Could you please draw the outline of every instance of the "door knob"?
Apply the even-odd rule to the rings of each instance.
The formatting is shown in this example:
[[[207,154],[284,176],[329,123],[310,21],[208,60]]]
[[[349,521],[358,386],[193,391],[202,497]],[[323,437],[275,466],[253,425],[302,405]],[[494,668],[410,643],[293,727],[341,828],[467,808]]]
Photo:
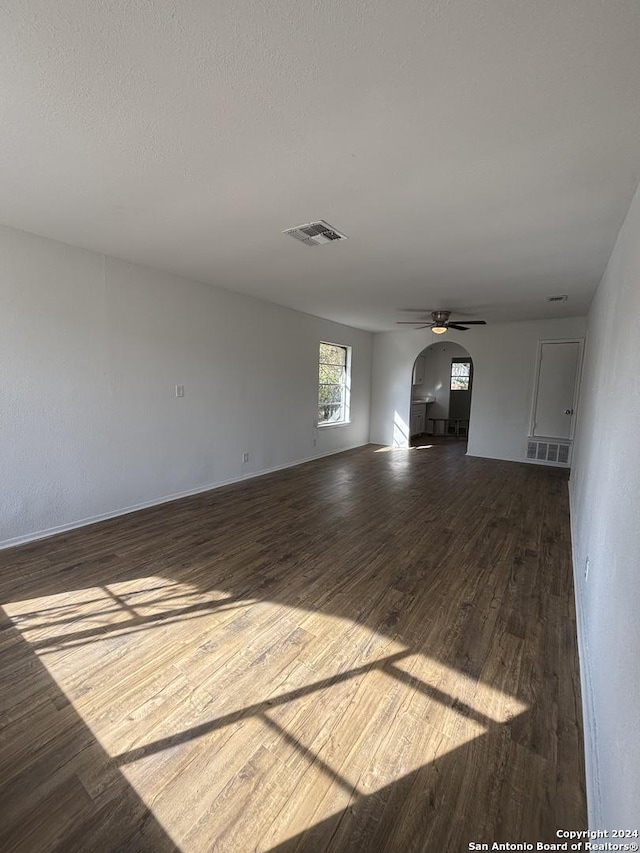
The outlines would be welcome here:
[[[564,412],[567,415],[572,415],[574,410],[572,409],[565,409]]]

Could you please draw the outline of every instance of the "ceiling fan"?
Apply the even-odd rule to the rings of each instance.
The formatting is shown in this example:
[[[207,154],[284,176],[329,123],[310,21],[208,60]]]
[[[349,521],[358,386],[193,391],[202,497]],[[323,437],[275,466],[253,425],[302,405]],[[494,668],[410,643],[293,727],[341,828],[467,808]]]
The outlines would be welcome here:
[[[396,321],[402,325],[414,325],[417,329],[430,328],[434,334],[445,334],[449,328],[462,331],[468,330],[468,327],[472,325],[486,325],[486,320],[472,320],[450,321],[449,318],[452,312],[450,311],[431,311],[432,322],[425,322],[425,318],[414,321]]]

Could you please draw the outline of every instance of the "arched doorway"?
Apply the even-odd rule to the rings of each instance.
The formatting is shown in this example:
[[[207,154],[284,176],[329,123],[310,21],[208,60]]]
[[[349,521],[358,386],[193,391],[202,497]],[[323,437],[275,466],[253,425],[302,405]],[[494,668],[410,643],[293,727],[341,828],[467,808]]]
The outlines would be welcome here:
[[[409,446],[420,446],[433,440],[446,440],[455,439],[466,442],[469,430],[473,384],[473,361],[469,352],[459,343],[447,340],[434,342],[420,352],[413,365],[409,433]]]

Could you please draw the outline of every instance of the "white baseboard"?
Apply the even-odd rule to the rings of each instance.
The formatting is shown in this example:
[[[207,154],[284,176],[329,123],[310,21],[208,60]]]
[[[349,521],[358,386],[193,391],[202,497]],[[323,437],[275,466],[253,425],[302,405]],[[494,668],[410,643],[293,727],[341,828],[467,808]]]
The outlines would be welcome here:
[[[183,491],[118,509],[53,527],[0,541],[0,550],[7,549],[107,520],[148,508],[221,488],[236,483],[270,474],[282,470],[311,462],[319,459],[365,446],[367,442],[344,447],[339,449],[316,454],[306,458],[296,460],[256,472]]]
[[[466,455],[475,458],[489,459],[499,461],[513,462],[546,467],[555,467],[570,470],[570,464],[528,459],[521,457],[514,457],[498,456],[470,453],[467,451]]]
[[[577,565],[575,549],[573,545],[576,539],[573,523],[574,518],[571,480],[569,480],[569,493],[573,573],[576,610],[577,636],[584,736],[585,766],[588,824],[590,829],[602,828],[604,824],[602,818],[603,814],[598,753],[598,734],[592,683],[591,662],[581,594],[582,582],[582,567]]]

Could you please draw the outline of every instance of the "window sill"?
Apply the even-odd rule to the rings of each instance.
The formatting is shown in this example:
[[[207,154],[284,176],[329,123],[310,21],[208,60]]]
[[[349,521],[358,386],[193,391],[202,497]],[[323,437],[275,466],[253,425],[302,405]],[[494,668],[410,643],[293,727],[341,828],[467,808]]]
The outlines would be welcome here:
[[[349,426],[351,423],[351,421],[341,421],[343,422],[327,423],[318,423],[317,426],[318,429],[322,429],[340,427]]]

